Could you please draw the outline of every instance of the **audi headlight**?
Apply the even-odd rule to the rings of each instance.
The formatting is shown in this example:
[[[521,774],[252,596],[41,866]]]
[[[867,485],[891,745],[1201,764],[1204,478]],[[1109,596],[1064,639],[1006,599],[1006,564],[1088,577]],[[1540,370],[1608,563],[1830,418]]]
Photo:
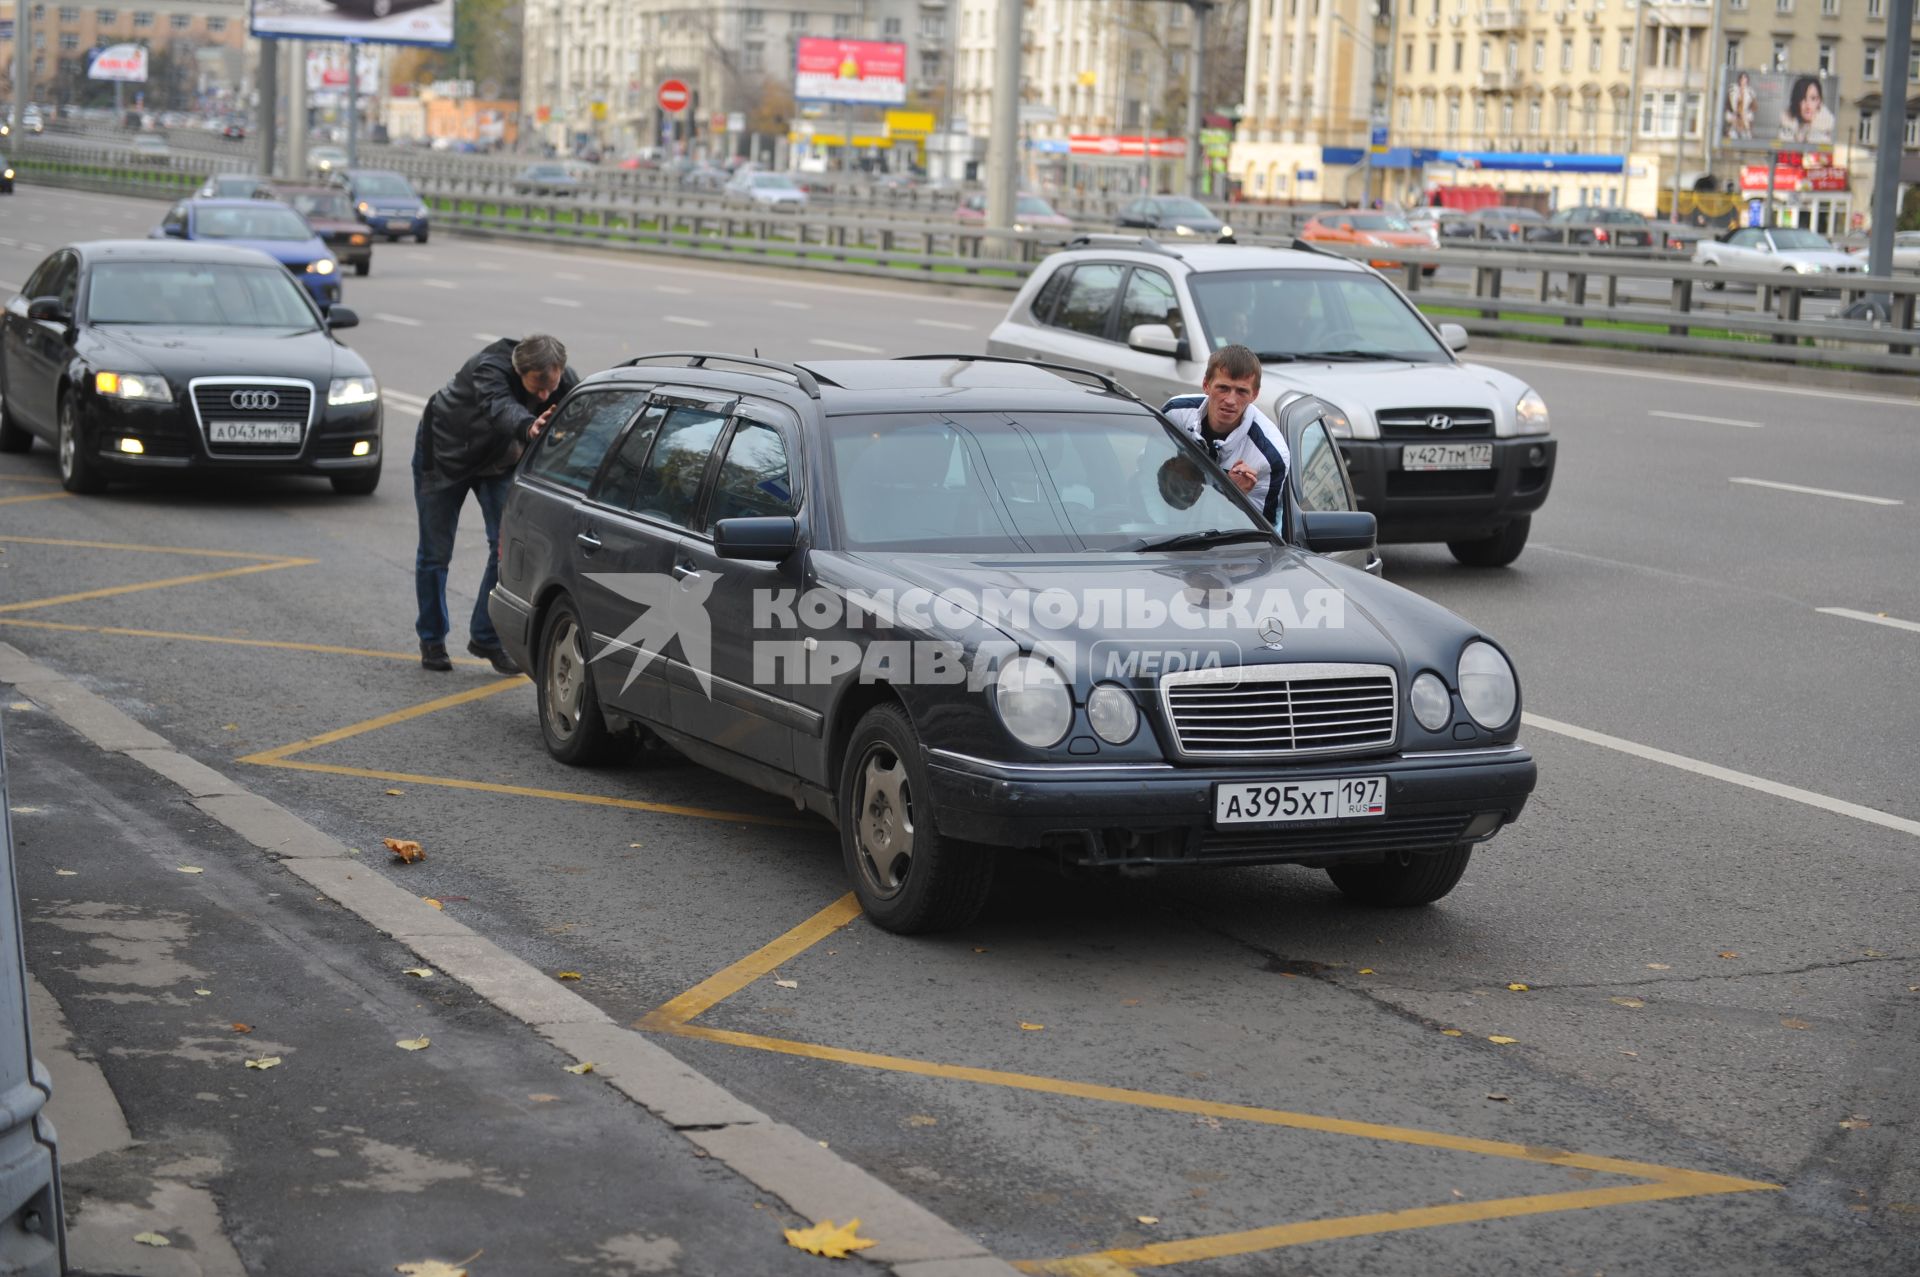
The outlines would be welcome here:
[[[1228,225],[1223,224],[1219,232],[1220,238],[1232,238],[1234,234],[1233,229]]]
[[[120,399],[171,402],[173,395],[170,387],[163,377],[152,374],[134,374],[101,371],[95,374],[95,389],[99,394]]]
[[[377,383],[373,377],[334,378],[330,381],[327,403],[331,406],[344,406],[373,402],[379,398]]]
[[[1072,720],[1072,700],[1063,678],[1052,666],[1035,657],[1023,656],[1009,661],[1000,670],[995,685],[994,703],[1003,724],[1016,739],[1034,748],[1046,748],[1056,744],[1066,735]]]
[[[1537,391],[1530,389],[1519,399],[1515,409],[1517,433],[1524,435],[1531,434],[1546,434],[1549,429],[1549,413],[1544,400]]]
[[[335,262],[328,258],[322,258],[309,263],[306,267],[306,272],[321,275],[328,275],[333,273],[335,269]]]
[[[1093,688],[1086,702],[1089,720],[1096,734],[1109,743],[1117,745],[1125,744],[1133,738],[1138,728],[1140,717],[1136,701],[1126,689],[1114,683],[1102,683]]]
[[[1423,672],[1413,680],[1409,693],[1410,707],[1417,722],[1428,731],[1437,732],[1445,729],[1452,716],[1451,697],[1446,686],[1439,676],[1431,672]]]
[[[1493,731],[1511,722],[1518,703],[1517,683],[1511,664],[1492,644],[1476,640],[1465,647],[1459,660],[1458,683],[1463,703],[1473,719],[1483,727]]]

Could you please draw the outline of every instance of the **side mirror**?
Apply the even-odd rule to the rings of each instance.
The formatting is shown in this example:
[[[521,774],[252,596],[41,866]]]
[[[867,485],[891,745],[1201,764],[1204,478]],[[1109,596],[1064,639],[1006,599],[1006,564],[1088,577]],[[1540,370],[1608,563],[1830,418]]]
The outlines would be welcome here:
[[[339,304],[335,304],[326,310],[327,326],[331,332],[358,326],[359,320],[356,312]]]
[[[1128,346],[1135,351],[1167,355],[1179,359],[1187,359],[1189,352],[1188,344],[1184,339],[1177,336],[1168,324],[1136,324],[1128,334]]]
[[[1345,551],[1373,549],[1377,541],[1377,525],[1375,515],[1370,512],[1340,511],[1305,512],[1302,516],[1303,539],[1308,550],[1323,554]]]
[[[1758,251],[1765,254],[1771,254],[1774,250],[1772,244],[1768,241],[1762,240],[1756,246]]]
[[[1442,323],[1440,327],[1440,335],[1443,342],[1449,350],[1457,352],[1467,349],[1470,339],[1470,335],[1463,325],[1456,323]]]
[[[57,298],[49,296],[30,300],[26,314],[29,320],[63,323],[69,322],[70,317]]]
[[[714,524],[715,547],[720,558],[727,559],[767,562],[780,562],[789,557],[798,545],[797,521],[789,516],[752,516],[721,519]]]

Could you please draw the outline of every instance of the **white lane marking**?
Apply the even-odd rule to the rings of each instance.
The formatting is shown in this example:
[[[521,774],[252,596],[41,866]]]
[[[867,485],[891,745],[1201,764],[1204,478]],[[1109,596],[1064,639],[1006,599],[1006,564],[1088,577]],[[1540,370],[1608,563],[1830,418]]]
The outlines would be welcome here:
[[[664,315],[659,317],[664,322],[684,326],[700,328],[707,328],[712,326],[711,321],[693,317],[673,315]]]
[[[768,304],[782,308],[800,310],[809,310],[813,307],[808,303],[776,298],[777,299],[768,299]]]
[[[579,282],[583,281],[583,276],[575,273],[567,272],[558,272],[553,277],[560,280],[575,282]]]
[[[0,288],[3,288],[18,292],[21,285],[12,281],[0,280]]]
[[[1884,506],[1897,506],[1905,503],[1901,500],[1857,494],[1793,484],[1749,478],[1736,477],[1728,479],[1731,483],[1833,498]]]
[[[455,290],[460,286],[452,281],[430,278],[426,278],[419,281],[426,286],[446,290]]]
[[[470,335],[472,339],[489,344],[503,339],[501,335],[483,332],[476,332]]]
[[[917,325],[948,330],[954,330],[966,332],[974,332],[974,326],[968,324],[923,318],[916,318],[914,321]]]
[[[1763,423],[1754,421],[1680,412],[1660,410],[1649,410],[1648,415],[1656,418],[1749,428],[1763,428]]]
[[[383,397],[398,407],[413,411],[423,410],[426,405],[427,400],[406,393],[393,390],[382,390]]]
[[[20,241],[19,247],[28,251],[39,252],[46,251],[45,245],[39,243],[28,241]]]
[[[1561,735],[1708,778],[1717,780],[1911,835],[1920,836],[1920,822],[1897,816],[1879,810],[1723,767],[1547,718],[1529,712],[1522,715],[1527,726]]]
[[[865,344],[841,341],[832,339],[813,338],[809,341],[815,345],[823,347],[848,351],[857,353],[877,355],[883,353],[882,348]]]
[[[550,305],[567,308],[579,308],[583,304],[578,300],[552,296],[543,296],[538,300]]]
[[[476,269],[494,272],[503,272],[507,270],[507,267],[498,263],[481,261],[477,261],[470,264]]]
[[[1833,607],[1815,608],[1817,613],[1862,621],[1879,625],[1916,632],[1920,632],[1920,623],[1847,608]]]
[[[423,321],[415,318],[383,312],[375,312],[371,317],[378,321],[412,327],[418,327],[423,326]]]
[[[0,237],[0,246],[11,248],[15,248],[19,247],[19,241],[8,237]]]
[[[1782,394],[1883,404],[1912,408],[1920,401],[1914,398],[1848,392],[1715,377],[1686,375],[1597,364],[1586,364],[1489,354],[1483,354],[1473,361],[1480,362],[1538,367],[1610,377],[1616,376],[1676,382],[1692,385],[1707,385],[1750,391],[1759,390],[1771,396]]]
[[[673,285],[655,284],[654,291],[665,294],[678,295],[690,295],[695,291],[691,288]]]

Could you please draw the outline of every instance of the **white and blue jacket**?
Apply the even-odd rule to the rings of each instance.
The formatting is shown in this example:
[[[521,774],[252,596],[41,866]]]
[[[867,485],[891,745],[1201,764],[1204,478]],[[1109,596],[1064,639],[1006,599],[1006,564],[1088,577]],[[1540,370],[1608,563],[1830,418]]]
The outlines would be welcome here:
[[[1237,428],[1213,447],[1203,428],[1207,402],[1205,394],[1189,394],[1171,398],[1160,411],[1174,424],[1184,430],[1209,451],[1223,472],[1242,460],[1258,475],[1256,483],[1247,495],[1271,525],[1280,527],[1289,465],[1289,454],[1283,432],[1250,402]]]

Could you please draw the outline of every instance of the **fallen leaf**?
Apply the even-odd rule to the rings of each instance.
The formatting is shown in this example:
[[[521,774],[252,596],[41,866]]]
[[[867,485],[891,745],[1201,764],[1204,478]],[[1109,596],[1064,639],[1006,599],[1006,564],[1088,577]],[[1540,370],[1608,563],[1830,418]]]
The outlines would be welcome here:
[[[558,1100],[559,1096],[549,1093],[529,1093],[527,1097],[529,1101],[536,1103],[543,1103],[554,1102]]]
[[[476,1250],[472,1255],[450,1264],[444,1261],[434,1260],[415,1261],[396,1265],[394,1271],[409,1277],[469,1277],[467,1266],[480,1256],[484,1250]]]
[[[984,954],[988,952],[988,949],[984,947],[974,947],[972,951],[976,954]]]
[[[1121,1001],[1120,1005],[1128,1007],[1133,1007],[1141,1005],[1141,998],[1128,998]]]
[[[560,971],[556,973],[556,979],[563,981],[579,981],[583,978],[580,973],[572,971]]]
[[[253,1032],[253,1026],[239,1022],[233,1022],[230,1027],[234,1033],[244,1034]]]
[[[1838,1124],[1840,1128],[1848,1130],[1865,1129],[1871,1127],[1871,1122],[1862,1117],[1856,1116],[1842,1121]]]
[[[1145,1225],[1154,1225],[1160,1222],[1159,1217],[1150,1215],[1141,1215],[1136,1217],[1138,1223]]]
[[[1375,974],[1375,969],[1368,967],[1370,968],[1361,968],[1358,970],[1358,974],[1363,975],[1371,975]]]
[[[785,989],[797,989],[798,985],[797,980],[785,979],[775,979],[776,986]]]
[[[1631,1058],[1638,1058],[1639,1052],[1628,1050],[1621,1050],[1620,1053],[1624,1056]]]
[[[1043,1024],[1021,1021],[1019,1021],[1019,1029],[1026,1031],[1039,1031],[1045,1028]]]
[[[276,1056],[269,1056],[258,1059],[249,1059],[245,1061],[245,1067],[249,1069],[265,1070],[273,1068],[282,1063],[282,1057]]]
[[[1737,951],[1719,951],[1718,956],[1722,959],[1734,959],[1740,956]]]
[[[1499,1035],[1491,1035],[1486,1039],[1491,1043],[1499,1045],[1504,1045],[1515,1044],[1518,1040],[1509,1036]]]
[[[578,1075],[584,1075],[594,1072],[595,1065],[591,1062],[584,1062],[571,1066],[565,1066],[565,1071]]]
[[[401,1049],[409,1051],[418,1051],[426,1049],[430,1044],[430,1039],[423,1036],[418,1038],[399,1040],[394,1044]]]
[[[204,873],[204,868],[193,866],[178,866],[176,871],[184,874],[197,875]]]
[[[1209,1115],[1202,1115],[1196,1118],[1196,1123],[1215,1131],[1223,1129],[1220,1119]]]
[[[1452,1028],[1441,1030],[1441,1034],[1452,1037],[1459,1037],[1463,1036],[1463,1031]]]
[[[931,1127],[938,1124],[938,1119],[927,1115],[915,1114],[909,1116],[905,1123],[910,1127],[921,1128]]]
[[[31,711],[34,707],[31,702],[17,701],[9,704],[8,708],[15,711]]]
[[[1509,991],[1522,992],[1529,991],[1530,986],[1524,983],[1510,983],[1506,986]]]
[[[1636,1009],[1642,1008],[1646,1005],[1643,1000],[1632,997],[1612,997],[1608,1001],[1621,1006]]]
[[[424,859],[424,852],[417,841],[389,838],[383,838],[384,845],[393,853],[395,858],[403,863],[412,863]]]
[[[196,988],[193,992],[198,996],[212,996],[212,990]]]
[[[237,724],[232,723],[222,725],[221,731],[237,731]]]
[[[403,969],[403,973],[423,979],[432,978],[436,973],[430,968],[426,967]]]
[[[153,1232],[142,1232],[134,1236],[133,1240],[138,1243],[152,1247],[167,1247],[172,1244],[167,1237],[159,1233]]]
[[[441,901],[432,897],[422,897],[423,901],[437,910],[443,910],[444,907]]]
[[[1810,1023],[1802,1019],[1787,1017],[1780,1020],[1783,1027],[1795,1030],[1804,1030],[1812,1028]]]
[[[1670,964],[1659,963],[1647,963],[1647,969],[1658,970],[1671,970]]]
[[[838,1259],[847,1258],[853,1252],[877,1245],[877,1240],[856,1236],[860,1220],[856,1218],[849,1221],[844,1227],[835,1225],[832,1220],[824,1220],[806,1229],[785,1229],[784,1235],[789,1245],[808,1253]]]
[[[633,849],[638,849],[643,847],[643,844],[639,842],[633,842],[628,845]]]
[[[1486,1098],[1491,1101],[1502,1102],[1508,1102],[1510,1098],[1506,1093],[1487,1093]]]
[[[77,871],[62,869],[55,869],[56,876],[78,876]]]
[[[388,789],[384,792],[390,796],[402,796],[405,792],[400,789]]]

